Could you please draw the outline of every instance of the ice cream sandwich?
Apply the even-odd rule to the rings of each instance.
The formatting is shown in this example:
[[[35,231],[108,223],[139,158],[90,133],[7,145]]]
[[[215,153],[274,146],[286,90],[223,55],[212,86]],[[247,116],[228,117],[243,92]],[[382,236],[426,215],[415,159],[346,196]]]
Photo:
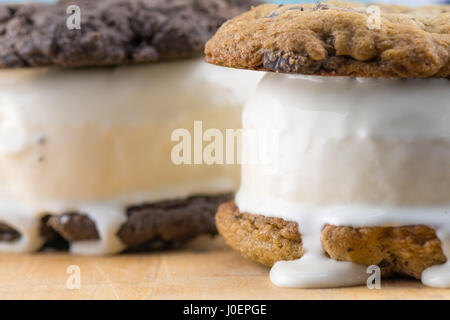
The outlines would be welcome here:
[[[170,158],[173,145],[172,133],[178,128],[191,130],[195,121],[203,121],[203,127],[220,129],[240,127],[241,108],[259,77],[208,65],[203,60],[204,44],[224,21],[250,8],[253,1],[215,0],[80,0],[46,4],[0,5],[0,175],[2,182],[0,189],[0,252],[27,252],[50,248],[66,249],[78,254],[110,254],[124,251],[151,250],[177,246],[203,234],[215,234],[214,214],[219,204],[230,197],[239,183],[239,168],[235,166],[207,165],[180,165]]]
[[[244,256],[271,267],[270,278],[276,285],[302,288],[337,287],[365,284],[374,269],[386,277],[397,274],[421,279],[425,285],[450,288],[450,111],[450,5],[414,8],[387,5],[369,6],[361,4],[331,1],[314,4],[276,5],[261,5],[225,23],[206,45],[207,61],[216,65],[267,72],[244,109],[243,130],[272,131],[276,133],[276,158],[270,171],[265,163],[243,164],[242,182],[235,201],[220,206],[216,219],[219,231],[230,245]]]

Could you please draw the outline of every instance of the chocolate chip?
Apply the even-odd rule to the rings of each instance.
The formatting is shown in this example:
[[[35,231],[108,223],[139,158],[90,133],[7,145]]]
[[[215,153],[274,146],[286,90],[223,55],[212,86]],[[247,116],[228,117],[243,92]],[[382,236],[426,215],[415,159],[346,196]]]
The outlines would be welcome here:
[[[294,73],[299,73],[310,74],[315,73],[320,69],[322,65],[322,61],[316,61],[309,58],[305,55],[299,54],[284,54],[280,52],[275,52],[265,51],[263,59],[263,65],[265,69],[269,71],[287,73],[287,72]]]

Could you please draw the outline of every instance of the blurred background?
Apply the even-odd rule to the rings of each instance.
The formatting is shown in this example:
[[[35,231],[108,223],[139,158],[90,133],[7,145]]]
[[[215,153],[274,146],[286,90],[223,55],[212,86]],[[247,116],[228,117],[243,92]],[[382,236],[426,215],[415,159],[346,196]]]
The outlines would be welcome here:
[[[355,2],[370,3],[376,2],[377,3],[391,3],[407,5],[412,6],[427,5],[441,3],[446,3],[450,4],[450,0],[374,0],[370,1],[366,0],[355,1]],[[265,2],[274,3],[284,4],[289,3],[312,3],[318,1],[310,0],[265,0]],[[57,0],[0,0],[0,3],[14,3],[35,2],[57,2]]]
[[[362,0],[358,1],[354,0],[353,2],[372,3],[392,3],[406,5],[412,6],[425,5],[440,3],[450,3],[450,1],[446,0],[378,0],[366,1]],[[275,3],[279,3],[283,4],[288,3],[296,3],[301,2],[305,3],[310,2],[315,2],[317,1],[299,0],[282,0],[278,1],[264,1],[266,2]]]

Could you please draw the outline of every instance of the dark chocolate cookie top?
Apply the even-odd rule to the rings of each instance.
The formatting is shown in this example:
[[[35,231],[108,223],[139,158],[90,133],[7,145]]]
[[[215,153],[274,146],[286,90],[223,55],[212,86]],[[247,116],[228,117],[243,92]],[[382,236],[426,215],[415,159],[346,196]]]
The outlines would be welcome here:
[[[249,9],[251,5],[259,4],[257,0],[88,0],[66,1],[55,4],[0,5],[0,68],[16,68],[46,66],[77,67],[145,63],[171,59],[188,58],[201,55],[206,41],[213,35],[223,22]],[[78,5],[81,13],[80,29],[68,29],[66,22],[73,12],[66,13],[69,5]]]

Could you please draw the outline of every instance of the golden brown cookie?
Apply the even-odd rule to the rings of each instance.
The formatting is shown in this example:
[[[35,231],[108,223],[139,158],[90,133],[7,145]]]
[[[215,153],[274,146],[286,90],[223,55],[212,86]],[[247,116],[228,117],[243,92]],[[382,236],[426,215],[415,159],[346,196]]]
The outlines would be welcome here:
[[[321,238],[324,251],[332,258],[336,260],[353,262],[364,265],[377,265],[381,268],[383,276],[389,276],[393,274],[400,274],[420,278],[422,271],[433,265],[445,263],[446,259],[441,248],[441,243],[433,229],[423,226],[385,227],[357,228],[338,226],[326,225],[322,232]],[[298,231],[297,223],[248,213],[241,213],[236,205],[232,202],[228,202],[219,207],[216,217],[216,222],[219,232],[226,240],[229,245],[247,258],[269,266],[280,260],[292,260],[301,258],[304,253],[301,237]]]
[[[381,19],[377,20],[377,11],[364,5],[345,2],[330,1],[315,4],[277,5],[271,4],[261,5],[225,23],[206,45],[206,60],[210,63],[229,67],[289,73],[324,75],[372,77],[399,77],[403,78],[450,77],[450,5],[444,5],[413,9],[408,7],[379,5]]]

